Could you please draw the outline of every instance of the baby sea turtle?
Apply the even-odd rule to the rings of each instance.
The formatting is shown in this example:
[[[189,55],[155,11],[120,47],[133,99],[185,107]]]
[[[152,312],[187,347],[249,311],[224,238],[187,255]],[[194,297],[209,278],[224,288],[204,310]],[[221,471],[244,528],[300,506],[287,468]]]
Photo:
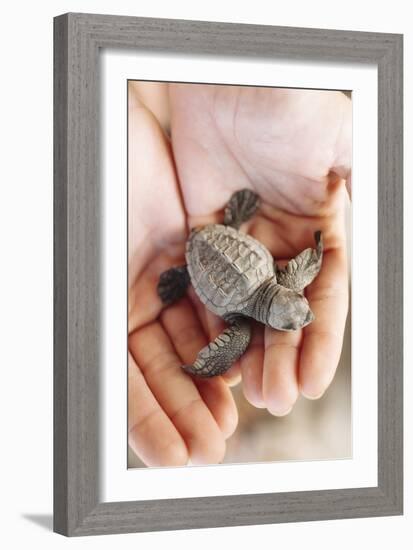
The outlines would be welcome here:
[[[254,215],[259,203],[259,196],[250,190],[244,189],[233,194],[225,210],[223,224],[211,224],[192,230],[186,245],[186,265],[174,267],[162,273],[158,285],[158,293],[164,305],[172,304],[183,296],[191,282],[200,299],[208,309],[225,320],[229,326],[219,336],[200,351],[193,365],[183,365],[184,371],[204,377],[210,377],[225,373],[244,352],[249,344],[251,331],[251,318],[275,329],[286,331],[297,330],[309,324],[315,318],[303,293],[303,289],[312,282],[321,268],[323,249],[321,231],[314,233],[316,249],[307,248],[288,262],[284,268],[278,267],[267,248],[254,238],[239,231],[240,225]]]

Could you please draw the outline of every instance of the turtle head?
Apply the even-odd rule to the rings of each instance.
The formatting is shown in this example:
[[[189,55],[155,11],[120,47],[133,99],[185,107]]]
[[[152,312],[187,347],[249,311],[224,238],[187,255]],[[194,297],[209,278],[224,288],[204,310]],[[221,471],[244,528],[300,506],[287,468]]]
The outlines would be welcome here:
[[[307,300],[304,296],[297,292],[288,289],[282,288],[282,290],[274,296],[268,309],[267,324],[273,328],[280,330],[287,331],[297,330],[309,324],[315,319]]]
[[[264,303],[261,303],[261,321],[273,328],[284,331],[290,331],[297,330],[311,323],[315,318],[310,308],[308,301],[301,293],[288,289],[275,283],[266,293],[266,299]]]

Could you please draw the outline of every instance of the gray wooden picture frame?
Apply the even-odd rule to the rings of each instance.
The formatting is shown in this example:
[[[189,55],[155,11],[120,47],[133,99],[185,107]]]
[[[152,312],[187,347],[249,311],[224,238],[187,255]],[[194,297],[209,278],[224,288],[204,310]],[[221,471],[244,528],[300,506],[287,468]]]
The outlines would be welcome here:
[[[65,14],[54,19],[54,417],[54,531],[68,536],[214,527],[402,514],[403,505],[402,379],[402,35],[391,34],[296,28],[83,14]],[[330,490],[125,502],[101,502],[99,498],[99,420],[100,298],[99,278],[100,260],[99,107],[99,50],[106,47],[138,49],[155,52],[169,51],[199,54],[318,60],[375,64],[378,69],[378,423],[378,487]]]

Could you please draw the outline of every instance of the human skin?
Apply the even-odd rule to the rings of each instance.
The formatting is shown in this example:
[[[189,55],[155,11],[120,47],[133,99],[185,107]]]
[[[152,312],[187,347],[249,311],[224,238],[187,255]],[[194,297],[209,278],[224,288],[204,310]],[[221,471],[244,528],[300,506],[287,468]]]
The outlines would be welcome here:
[[[246,187],[256,190],[263,202],[259,214],[248,224],[247,231],[268,247],[276,259],[289,259],[308,246],[314,246],[313,233],[322,230],[325,250],[321,272],[305,292],[316,318],[309,326],[300,331],[281,332],[255,325],[253,342],[240,361],[244,395],[254,406],[267,408],[272,414],[283,415],[290,411],[300,393],[309,398],[318,398],[323,394],[333,378],[340,356],[348,304],[348,292],[345,226],[346,178],[349,183],[351,160],[351,101],[341,92],[247,87],[173,84],[169,86],[173,151],[190,227],[217,218],[210,215],[220,210],[235,190]],[[212,336],[223,327],[221,323],[215,323]]]
[[[129,359],[130,444],[147,465],[169,465],[221,462],[225,452],[225,440],[236,428],[237,412],[227,383],[241,379],[245,396],[254,406],[267,408],[271,414],[284,415],[291,410],[300,392],[308,398],[320,398],[332,380],[340,355],[348,303],[348,290],[344,216],[346,196],[345,179],[349,183],[351,152],[351,107],[349,99],[339,92],[251,88],[178,84],[168,86],[171,114],[172,148],[154,117],[132,93],[129,130],[130,187],[129,270]],[[323,231],[325,251],[321,273],[305,291],[316,318],[306,329],[289,333],[276,331],[254,324],[252,342],[241,360],[223,377],[207,380],[192,378],[179,369],[180,364],[192,362],[199,350],[223,328],[223,322],[206,310],[191,290],[188,297],[164,311],[155,292],[159,274],[170,266],[183,263],[183,247],[189,227],[222,220],[222,209],[232,192],[243,187],[255,189],[263,201],[258,214],[243,228],[267,246],[277,260],[287,260],[308,246],[313,246],[313,232]]]
[[[187,231],[186,218],[177,182],[170,146],[166,137],[153,114],[142,104],[132,83],[129,95],[129,275],[128,406],[129,445],[147,466],[177,466],[187,464],[188,460],[195,464],[217,463],[223,460],[225,452],[225,439],[233,433],[237,424],[237,412],[230,388],[221,377],[210,380],[191,379],[180,367],[182,363],[188,362],[207,342],[208,337],[199,319],[203,316],[195,307],[196,299],[186,298],[164,311],[156,290],[160,273],[182,260]]]

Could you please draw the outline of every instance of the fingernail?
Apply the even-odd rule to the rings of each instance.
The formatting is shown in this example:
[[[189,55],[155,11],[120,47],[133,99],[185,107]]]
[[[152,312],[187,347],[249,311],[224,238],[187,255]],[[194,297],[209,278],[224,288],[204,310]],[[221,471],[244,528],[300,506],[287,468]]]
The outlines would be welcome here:
[[[275,409],[272,407],[270,408],[269,406],[268,410],[271,414],[278,417],[282,417],[288,415],[291,411],[293,407],[292,406],[287,409]]]
[[[300,391],[303,397],[310,400],[316,400],[322,397],[325,392],[325,389],[324,389],[320,392],[321,391],[312,392],[311,390],[309,391],[302,388],[301,387]]]
[[[263,409],[266,408],[265,402],[259,399],[252,399],[249,397],[248,396],[247,400],[252,406],[259,409]]]
[[[229,387],[233,387],[237,385],[241,382],[241,376],[240,374],[232,377],[224,377],[225,382],[226,382]]]
[[[250,385],[246,385],[243,379],[243,392],[244,396],[248,403],[254,407],[259,409],[266,408],[266,405],[262,395],[262,393],[259,389],[254,387]]]

